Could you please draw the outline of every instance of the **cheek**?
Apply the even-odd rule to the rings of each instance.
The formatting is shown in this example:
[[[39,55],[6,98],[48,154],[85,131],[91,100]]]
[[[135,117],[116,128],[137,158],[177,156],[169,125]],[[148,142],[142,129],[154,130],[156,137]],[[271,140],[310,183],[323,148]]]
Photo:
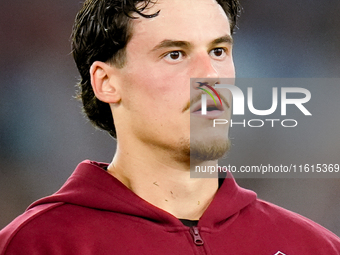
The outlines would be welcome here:
[[[235,69],[232,57],[225,60],[227,61],[217,62],[215,62],[214,65],[215,70],[218,72],[220,78],[231,78],[235,77]]]
[[[148,68],[142,67],[144,68],[139,68],[129,73],[126,77],[129,81],[130,90],[137,96],[144,95],[146,100],[151,100],[164,103],[173,101],[174,100],[180,100],[183,94],[187,95],[187,99],[189,99],[190,77],[185,74],[176,72],[169,71],[164,68],[157,68],[153,67]]]
[[[189,84],[186,86],[188,89],[184,89],[180,84],[183,84],[183,81],[178,79],[181,77],[175,77],[161,73],[149,73],[139,70],[139,71],[125,77],[123,100],[122,101],[126,109],[136,118],[144,116],[143,119],[147,119],[150,121],[160,121],[164,119],[175,115],[182,112],[182,111],[189,100]]]
[[[127,65],[124,67],[123,76],[124,85],[123,92],[124,99],[136,107],[140,104],[145,108],[153,107],[153,111],[162,111],[156,108],[162,106],[170,108],[177,112],[176,107],[181,109],[190,99],[190,69],[182,65],[170,65],[159,61],[151,60],[146,56],[137,55],[132,52],[128,56]]]

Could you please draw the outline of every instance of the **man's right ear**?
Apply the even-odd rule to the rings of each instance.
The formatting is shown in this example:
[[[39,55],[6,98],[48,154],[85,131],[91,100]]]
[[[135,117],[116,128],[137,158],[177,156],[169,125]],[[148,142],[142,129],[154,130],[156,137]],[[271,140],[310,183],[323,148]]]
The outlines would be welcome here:
[[[91,66],[90,70],[91,82],[94,93],[97,98],[101,101],[108,103],[117,103],[120,101],[119,86],[117,83],[117,72],[116,74],[117,68],[106,63],[98,61],[95,61]]]

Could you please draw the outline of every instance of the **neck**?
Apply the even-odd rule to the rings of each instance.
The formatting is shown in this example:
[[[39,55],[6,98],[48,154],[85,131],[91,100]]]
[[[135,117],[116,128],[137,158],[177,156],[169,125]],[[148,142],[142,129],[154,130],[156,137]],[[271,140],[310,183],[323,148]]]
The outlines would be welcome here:
[[[133,149],[125,150],[118,143],[116,154],[112,162],[108,168],[108,172],[115,177],[136,194],[143,199],[155,206],[171,214],[177,218],[193,220],[198,220],[202,215],[212,200],[218,188],[218,182],[217,178],[206,178],[202,179],[194,178],[190,178],[190,160],[173,160],[179,156],[175,155],[169,158],[169,152],[163,151],[158,148],[145,147],[141,148],[135,143]],[[211,162],[211,165],[216,165],[216,162]]]

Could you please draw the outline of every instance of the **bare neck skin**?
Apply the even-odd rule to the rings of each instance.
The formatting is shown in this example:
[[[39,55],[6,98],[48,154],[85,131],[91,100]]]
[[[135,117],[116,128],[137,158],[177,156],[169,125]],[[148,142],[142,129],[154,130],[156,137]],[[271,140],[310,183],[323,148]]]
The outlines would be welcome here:
[[[204,179],[190,178],[190,165],[189,161],[181,161],[175,160],[176,156],[172,155],[168,151],[142,144],[135,141],[132,146],[118,144],[116,154],[112,162],[108,168],[108,172],[115,177],[136,194],[143,199],[155,206],[171,214],[175,217],[180,219],[199,220],[217,192],[218,186],[218,182],[217,178]]]

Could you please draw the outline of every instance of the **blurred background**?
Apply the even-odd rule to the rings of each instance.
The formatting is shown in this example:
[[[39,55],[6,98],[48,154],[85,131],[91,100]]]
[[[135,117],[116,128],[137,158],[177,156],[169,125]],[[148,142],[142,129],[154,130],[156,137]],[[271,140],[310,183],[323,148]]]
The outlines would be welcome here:
[[[74,17],[81,6],[80,2],[72,0],[61,0],[57,1],[43,0],[20,1],[16,0],[6,1],[0,0],[0,202],[0,229],[24,211],[30,203],[59,189],[70,175],[78,163],[85,159],[110,162],[115,150],[115,142],[105,133],[94,129],[82,115],[80,105],[74,98],[78,74],[70,54],[70,36]],[[235,36],[234,59],[238,77],[257,78],[340,78],[340,0],[311,1],[307,0],[260,0],[256,1],[242,0],[244,10]],[[304,136],[282,129],[253,129],[231,128],[231,136],[233,147],[226,160],[233,164],[253,165],[269,159],[272,164],[281,164],[283,159],[288,162],[292,159],[305,163],[339,163],[340,141],[339,105],[340,87],[334,86],[328,88],[326,85],[323,89],[311,88],[312,98],[310,105],[313,118],[299,130]],[[340,179],[299,179],[295,178],[283,179],[242,179],[237,182],[242,186],[255,190],[259,197],[304,215],[340,235]],[[267,94],[253,91],[257,94],[257,101],[268,100]]]

